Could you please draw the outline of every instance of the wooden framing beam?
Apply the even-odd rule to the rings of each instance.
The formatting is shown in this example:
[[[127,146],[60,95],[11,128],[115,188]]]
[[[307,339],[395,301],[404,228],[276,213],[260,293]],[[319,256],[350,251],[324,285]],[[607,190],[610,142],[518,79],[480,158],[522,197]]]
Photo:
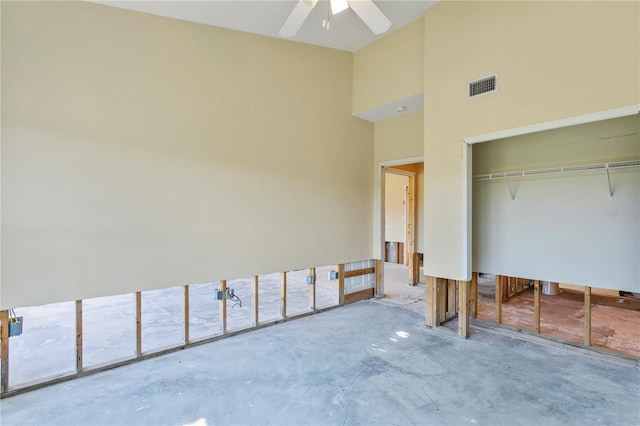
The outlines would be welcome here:
[[[190,341],[190,312],[189,301],[190,303],[189,296],[189,285],[185,285],[183,288],[183,302],[182,306],[183,322],[183,339],[185,344],[188,344]]]
[[[345,291],[344,287],[345,281],[345,265],[343,264],[336,265],[336,270],[338,273],[337,285],[338,297],[338,305],[345,305]]]
[[[470,314],[473,319],[478,318],[478,273],[473,271],[469,294],[470,302]]]
[[[384,298],[384,260],[380,259],[375,259],[375,272],[376,276],[375,281],[375,290],[374,297],[379,298]]]
[[[470,314],[469,310],[470,304],[469,295],[470,281],[458,281],[459,296],[458,301],[458,334],[464,338],[468,338],[470,334],[469,323],[469,318]]]
[[[447,299],[446,318],[448,319],[454,317],[457,311],[457,290],[456,292],[457,284],[457,280],[448,279],[447,282]]]
[[[221,333],[226,336],[227,332],[227,301],[226,296],[227,284],[227,280],[219,280],[219,288],[222,293],[222,297],[220,301],[219,308],[220,319],[221,327]]]
[[[438,326],[446,320],[447,302],[447,296],[448,280],[443,278],[437,278],[437,303],[436,310],[438,314]]]
[[[427,326],[434,328],[439,325],[438,319],[437,308],[437,278],[430,276],[426,276],[425,281],[426,285],[425,286],[426,290],[425,299],[425,322]]]
[[[308,284],[309,302],[309,307],[312,311],[316,311],[316,278],[317,280],[316,272],[316,268],[310,268],[308,274],[311,279],[312,284]]]
[[[415,174],[409,176],[406,203],[406,235],[405,239],[406,263],[408,267],[408,284],[412,286],[417,284],[417,275],[414,274],[415,270],[414,271],[415,236]]]
[[[344,276],[345,278],[349,278],[359,276],[375,273],[375,267],[370,267],[372,268],[367,268],[349,271],[345,272]]]
[[[540,281],[535,279],[534,284],[534,327],[535,333],[540,334],[540,300],[541,296]]]
[[[252,279],[252,321],[254,326],[259,326],[259,276],[255,275]]]
[[[136,317],[136,357],[141,357],[142,355],[142,299],[141,292],[135,292]]]
[[[281,272],[280,275],[280,315],[282,319],[286,319],[287,317],[287,272]]]
[[[591,286],[584,286],[584,328],[585,332],[584,337],[584,344],[587,346],[591,346]]]
[[[76,371],[80,373],[83,369],[83,314],[82,310],[83,304],[82,300],[76,300],[75,302],[76,320],[75,318],[76,334]]]
[[[370,288],[369,288],[345,295],[345,304],[353,303],[360,300],[369,299],[373,297],[374,293],[374,289]]]
[[[414,252],[412,258],[412,262],[410,266],[410,267],[412,271],[412,275],[410,278],[410,284],[413,285],[417,285],[417,284],[420,280],[420,270],[421,254],[416,252]]]
[[[0,327],[1,331],[0,350],[0,355],[1,359],[0,364],[2,379],[0,383],[0,392],[4,394],[4,393],[8,392],[9,386],[9,314],[7,310],[2,310],[0,313]]]
[[[502,305],[503,285],[504,281],[503,276],[499,275],[495,275],[495,308],[496,324],[502,324]]]

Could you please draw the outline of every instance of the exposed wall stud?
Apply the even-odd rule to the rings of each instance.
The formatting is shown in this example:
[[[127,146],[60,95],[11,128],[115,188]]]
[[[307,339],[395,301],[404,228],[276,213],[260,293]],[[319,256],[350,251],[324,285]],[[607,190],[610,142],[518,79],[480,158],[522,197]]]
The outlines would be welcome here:
[[[141,314],[142,308],[142,299],[141,292],[135,292],[136,314],[136,356],[141,358],[142,354],[142,312]]]
[[[316,309],[316,268],[310,268],[309,271],[309,277],[311,277],[311,282],[313,283],[308,285],[309,299],[309,308],[313,311],[317,310]]]
[[[470,292],[470,313],[472,318],[478,318],[478,275],[477,271],[472,273],[472,278]]]
[[[495,275],[495,299],[496,321],[497,324],[502,324],[502,306],[503,284],[503,280],[504,282],[503,276],[499,275]]]
[[[345,281],[345,264],[339,264],[335,266],[338,273],[337,287],[338,295],[338,305],[345,305],[345,291],[344,287]]]
[[[438,314],[438,326],[446,320],[447,304],[447,298],[448,280],[443,278],[437,278],[437,303],[436,310]]]
[[[375,272],[376,276],[375,283],[375,292],[374,297],[379,298],[384,298],[384,260],[376,259],[375,262]]]
[[[449,279],[447,282],[447,296],[446,319],[451,318],[455,316],[457,308],[457,293],[456,288],[457,284],[456,280]]]
[[[83,369],[83,319],[82,304],[82,300],[75,300],[76,318],[76,371],[80,373]]]
[[[281,282],[280,289],[280,314],[281,318],[286,319],[287,317],[287,272],[281,272],[280,277],[281,277],[280,284]]]
[[[7,310],[2,310],[0,313],[0,327],[1,331],[0,354],[1,359],[0,364],[2,379],[0,385],[0,390],[2,394],[8,392],[9,382],[9,315]]]
[[[421,276],[420,275],[420,270],[421,254],[416,252],[412,255],[413,260],[411,264],[412,273],[411,282],[412,285],[417,285],[420,280]]]
[[[183,288],[183,327],[184,325],[183,334],[183,339],[185,344],[189,344],[190,340],[190,324],[189,291],[189,285],[185,285]]]
[[[585,326],[584,344],[587,346],[591,346],[591,286],[584,286],[584,328]]]
[[[220,301],[219,308],[221,328],[221,332],[224,336],[227,332],[227,301],[226,297],[227,281],[225,280],[220,280],[219,284],[219,288],[222,293],[223,297]]]
[[[252,279],[252,318],[254,327],[259,325],[259,277],[255,275]]]
[[[416,285],[418,281],[414,266],[415,259],[414,255],[415,251],[415,174],[408,177],[408,185],[406,201],[406,244],[405,248],[407,255],[406,257],[409,275],[408,280],[410,285]]]
[[[439,325],[438,321],[437,306],[437,277],[427,276],[425,278],[425,289],[426,293],[425,298],[425,321],[426,325],[434,328]]]
[[[540,281],[535,279],[534,284],[534,327],[535,333],[540,333],[540,294],[541,296]]]
[[[469,305],[470,307],[469,293],[470,281],[458,281],[459,296],[458,301],[459,302],[458,311],[458,334],[464,338],[468,338],[470,334],[469,325]]]

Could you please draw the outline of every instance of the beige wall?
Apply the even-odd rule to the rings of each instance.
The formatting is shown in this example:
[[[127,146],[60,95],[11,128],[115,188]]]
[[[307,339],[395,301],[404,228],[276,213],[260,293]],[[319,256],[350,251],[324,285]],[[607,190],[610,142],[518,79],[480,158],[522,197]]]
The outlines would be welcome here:
[[[506,180],[473,181],[473,267],[475,271],[636,292],[640,291],[640,270],[637,263],[640,258],[640,167],[624,169],[611,169],[610,175],[614,196],[610,201],[607,176],[604,170],[541,176],[513,177],[508,181],[515,196],[513,201]],[[529,170],[640,159],[640,119],[638,115],[473,145],[474,174]]]
[[[351,116],[352,54],[333,50],[157,17],[83,2],[2,3],[2,308],[41,304],[364,259],[371,257],[373,125]]]
[[[422,17],[399,29],[379,40],[354,53],[353,92],[353,113],[359,113],[423,92],[424,35],[424,22]]]
[[[425,273],[429,275],[464,280],[470,279],[468,265],[470,254],[465,245],[468,239],[464,214],[471,209],[466,205],[462,138],[596,112],[640,103],[640,33],[639,26],[640,2],[441,2],[425,11],[424,119],[425,137]],[[468,81],[499,72],[499,89],[497,93],[472,99],[467,98],[466,88]]]

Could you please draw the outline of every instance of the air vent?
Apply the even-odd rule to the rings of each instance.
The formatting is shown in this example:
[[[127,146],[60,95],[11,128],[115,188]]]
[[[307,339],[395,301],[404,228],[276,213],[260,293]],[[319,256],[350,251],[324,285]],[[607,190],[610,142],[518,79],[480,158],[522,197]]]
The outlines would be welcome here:
[[[497,74],[495,74],[478,80],[472,81],[468,83],[468,97],[470,98],[485,94],[491,93],[497,91]]]

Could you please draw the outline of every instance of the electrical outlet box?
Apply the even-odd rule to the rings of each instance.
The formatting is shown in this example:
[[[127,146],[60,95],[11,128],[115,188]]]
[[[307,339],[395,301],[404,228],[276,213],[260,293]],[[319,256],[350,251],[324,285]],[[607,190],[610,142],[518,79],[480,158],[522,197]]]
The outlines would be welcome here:
[[[330,271],[329,274],[329,280],[335,280],[339,278],[339,274],[338,271]]]
[[[223,291],[219,289],[215,289],[214,292],[215,300],[222,300],[223,298]]]
[[[315,277],[310,275],[306,277],[306,282],[308,285],[312,285],[315,284]]]
[[[18,336],[22,334],[23,322],[23,317],[16,317],[9,320],[9,337],[11,337]]]

